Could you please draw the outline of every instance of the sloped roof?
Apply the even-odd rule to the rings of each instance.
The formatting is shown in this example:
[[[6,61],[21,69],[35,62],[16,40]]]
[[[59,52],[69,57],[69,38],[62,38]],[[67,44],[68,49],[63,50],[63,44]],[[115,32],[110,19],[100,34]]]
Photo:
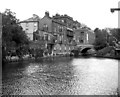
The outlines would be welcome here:
[[[34,16],[27,19],[20,22],[20,23],[27,22],[38,22],[41,18],[37,15],[32,15]]]

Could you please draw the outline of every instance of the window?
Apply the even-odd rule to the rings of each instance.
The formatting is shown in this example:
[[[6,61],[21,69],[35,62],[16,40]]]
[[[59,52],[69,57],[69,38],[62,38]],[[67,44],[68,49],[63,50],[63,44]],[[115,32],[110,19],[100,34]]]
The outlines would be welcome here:
[[[84,35],[84,32],[81,32],[81,35]]]
[[[64,39],[63,38],[63,34],[62,37],[62,42]]]
[[[50,35],[48,35],[48,40],[50,40]]]
[[[58,32],[60,32],[60,26],[58,26]]]
[[[62,36],[59,36],[61,42],[62,39]]]
[[[57,30],[58,29],[54,28],[54,32],[57,32]]]
[[[45,40],[49,41],[48,40],[48,35],[45,35]]]
[[[44,24],[43,29],[44,31],[48,31],[48,25]]]
[[[59,32],[62,32],[62,27],[59,27]]]
[[[81,43],[85,42],[81,39],[80,42]]]
[[[63,22],[64,24],[64,20],[60,20]]]
[[[64,27],[62,27],[62,31],[64,31]]]
[[[64,23],[67,23],[67,20],[65,18]]]
[[[37,27],[37,23],[34,23],[34,27]]]

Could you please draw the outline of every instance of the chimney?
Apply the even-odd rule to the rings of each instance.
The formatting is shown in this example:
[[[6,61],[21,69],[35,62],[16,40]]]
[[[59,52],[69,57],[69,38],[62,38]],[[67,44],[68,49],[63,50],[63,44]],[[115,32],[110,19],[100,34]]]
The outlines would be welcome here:
[[[47,10],[45,13],[45,16],[49,17],[49,12]]]

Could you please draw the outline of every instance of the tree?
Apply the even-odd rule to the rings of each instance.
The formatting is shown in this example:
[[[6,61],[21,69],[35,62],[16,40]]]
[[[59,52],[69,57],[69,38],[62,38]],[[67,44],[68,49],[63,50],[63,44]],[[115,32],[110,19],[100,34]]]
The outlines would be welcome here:
[[[97,49],[101,49],[105,47],[106,47],[107,43],[107,34],[105,30],[102,30],[98,28],[97,28],[94,30],[95,34],[95,43],[94,44],[96,49],[99,50]]]
[[[6,9],[5,12],[2,13],[2,26],[3,24],[2,33],[2,40],[3,54],[3,56],[5,52],[6,53],[10,50],[14,48],[15,49],[16,49],[21,46],[23,45],[27,45],[29,42],[28,38],[27,37],[27,36],[23,30],[21,26],[20,27],[18,23],[19,21],[16,17],[14,11],[13,13],[10,9]]]
[[[114,38],[115,37],[119,42],[120,40],[120,28],[113,28],[115,29],[111,29],[110,31]]]

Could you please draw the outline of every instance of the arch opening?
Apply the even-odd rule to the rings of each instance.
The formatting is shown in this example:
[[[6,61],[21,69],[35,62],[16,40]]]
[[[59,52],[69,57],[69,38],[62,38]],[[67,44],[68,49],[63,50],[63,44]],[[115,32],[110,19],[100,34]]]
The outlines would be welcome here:
[[[88,49],[89,50],[93,48],[88,47],[83,49],[82,48],[81,53],[85,53],[83,54],[87,53]]]

